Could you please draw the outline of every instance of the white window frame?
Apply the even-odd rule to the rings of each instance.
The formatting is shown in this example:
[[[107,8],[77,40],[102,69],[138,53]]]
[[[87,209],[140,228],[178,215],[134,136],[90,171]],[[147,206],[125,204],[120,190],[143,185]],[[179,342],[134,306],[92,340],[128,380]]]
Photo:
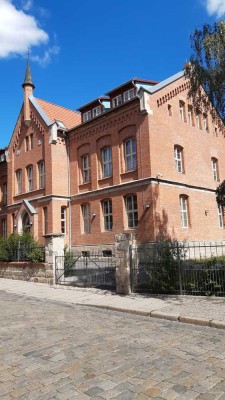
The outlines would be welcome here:
[[[28,188],[28,192],[32,191],[33,189],[33,166],[31,165],[27,167],[27,176]]]
[[[183,173],[184,169],[183,168],[183,150],[182,148],[178,146],[174,146],[174,156],[176,172],[181,173]]]
[[[90,181],[90,155],[88,154],[82,157],[82,182],[83,184],[91,182]]]
[[[101,152],[102,158],[101,156],[102,162],[102,177],[104,178],[113,176],[112,175],[112,147],[105,147],[107,148],[103,148]]]
[[[107,199],[102,201],[102,209],[104,224],[104,230],[107,231],[111,231],[113,227],[113,222],[112,205],[112,201],[111,199]]]
[[[184,228],[188,228],[189,226],[188,208],[188,198],[186,196],[182,195],[180,195],[180,209],[181,223],[181,227]]]
[[[182,122],[185,122],[185,104],[181,101],[179,103],[180,121]]]
[[[127,219],[127,227],[131,229],[137,228],[138,226],[138,214],[137,199],[137,195],[135,194],[131,195],[129,195],[125,197],[125,204]]]
[[[203,129],[206,131],[208,131],[208,120],[207,115],[203,115]]]
[[[195,124],[196,128],[200,129],[200,113],[195,113]]]
[[[45,180],[46,176],[45,169],[45,163],[46,162],[43,161],[39,162],[38,166],[39,176],[39,189],[41,189],[45,188],[45,184],[46,184]]]
[[[192,126],[193,126],[193,108],[192,106],[188,106],[188,124]]]
[[[212,166],[212,170],[213,180],[216,182],[218,182],[219,178],[218,180],[219,176],[218,178],[218,160],[216,158],[212,158],[211,161]]]
[[[86,203],[81,206],[82,208],[83,226],[83,233],[85,233],[86,234],[91,232],[91,222],[90,207],[89,203]]]
[[[101,114],[101,106],[98,106],[92,109],[92,114],[93,118],[96,117]]]
[[[20,169],[16,171],[16,175],[17,187],[17,192],[16,194],[18,195],[22,193],[22,169]]]
[[[84,113],[83,116],[83,122],[86,122],[90,120],[91,118],[91,111],[88,111]]]
[[[5,238],[7,237],[7,221],[8,220],[4,219],[2,221],[2,237]]]
[[[123,95],[123,101],[126,102],[132,99],[133,97],[134,99],[134,88],[130,89],[124,92]]]
[[[124,152],[125,166],[125,170],[126,172],[136,170],[137,166],[137,159],[136,142],[136,138],[128,138],[124,143]]]
[[[218,205],[218,215],[219,227],[222,229],[224,229],[224,225],[223,214],[223,207],[220,205]]]
[[[113,108],[120,106],[122,103],[122,96],[121,94],[117,96],[112,99],[112,102]]]
[[[61,208],[61,233],[66,234],[66,208],[67,207],[63,206]]]

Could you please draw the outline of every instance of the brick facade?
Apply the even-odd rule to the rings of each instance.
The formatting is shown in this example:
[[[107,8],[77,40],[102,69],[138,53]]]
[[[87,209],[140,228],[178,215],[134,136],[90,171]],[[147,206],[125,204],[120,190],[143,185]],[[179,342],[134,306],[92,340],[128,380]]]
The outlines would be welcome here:
[[[219,215],[215,197],[215,189],[225,177],[225,152],[223,127],[218,122],[213,121],[210,114],[206,116],[191,108],[191,103],[187,99],[188,83],[183,74],[178,74],[159,84],[151,81],[133,80],[113,90],[104,96],[80,108],[81,116],[77,113],[38,99],[33,98],[33,87],[24,87],[24,103],[7,151],[7,162],[0,162],[0,182],[2,194],[7,175],[8,194],[7,207],[1,202],[0,220],[2,236],[3,220],[7,217],[7,234],[23,229],[27,215],[29,228],[34,235],[41,243],[45,240],[43,235],[65,233],[65,244],[86,249],[90,246],[101,246],[104,250],[112,247],[115,235],[122,232],[135,233],[139,242],[154,241],[163,236],[183,240],[224,240],[223,215]],[[45,166],[45,185],[40,185],[40,165],[43,161]],[[33,167],[32,186],[29,190],[29,165]],[[18,170],[22,170],[20,190],[18,188]]]

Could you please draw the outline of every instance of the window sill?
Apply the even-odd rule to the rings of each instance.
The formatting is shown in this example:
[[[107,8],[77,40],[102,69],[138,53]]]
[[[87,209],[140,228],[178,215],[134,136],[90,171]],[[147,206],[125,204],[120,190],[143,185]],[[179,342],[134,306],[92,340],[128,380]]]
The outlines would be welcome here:
[[[138,178],[138,172],[136,168],[135,170],[127,171],[120,174],[121,182],[125,182],[131,180],[131,181],[133,180],[137,180]]]

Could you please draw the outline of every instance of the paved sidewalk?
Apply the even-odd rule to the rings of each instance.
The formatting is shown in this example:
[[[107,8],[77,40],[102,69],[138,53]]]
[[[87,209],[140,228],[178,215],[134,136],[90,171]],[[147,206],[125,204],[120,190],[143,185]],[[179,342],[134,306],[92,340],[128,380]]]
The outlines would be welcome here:
[[[180,322],[225,329],[225,297],[205,297],[183,296],[161,296],[153,297],[149,295],[133,294],[126,296],[121,296],[111,292],[107,291],[89,288],[79,288],[63,286],[51,286],[44,284],[5,279],[0,279],[0,290],[10,293],[29,297],[49,300],[72,304],[83,305],[94,307],[130,313]]]

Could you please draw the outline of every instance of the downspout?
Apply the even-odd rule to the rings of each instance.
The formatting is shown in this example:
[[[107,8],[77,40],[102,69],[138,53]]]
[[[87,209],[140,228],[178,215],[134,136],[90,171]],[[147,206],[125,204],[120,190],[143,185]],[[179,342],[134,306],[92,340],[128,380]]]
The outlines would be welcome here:
[[[67,168],[68,178],[67,176],[68,184],[68,198],[69,196],[68,205],[69,213],[68,217],[69,221],[68,223],[68,227],[69,233],[68,231],[69,245],[69,250],[71,249],[72,239],[72,232],[71,227],[72,229],[71,212],[71,198],[70,181],[70,151],[69,138],[70,137],[66,136],[66,140],[67,158]]]

